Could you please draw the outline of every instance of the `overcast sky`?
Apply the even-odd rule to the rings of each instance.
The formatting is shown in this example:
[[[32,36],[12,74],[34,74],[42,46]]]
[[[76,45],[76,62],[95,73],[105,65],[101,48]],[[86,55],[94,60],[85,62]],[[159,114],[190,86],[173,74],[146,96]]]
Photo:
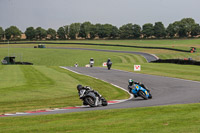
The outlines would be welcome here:
[[[68,25],[75,22],[81,22],[89,21],[94,24],[99,23],[103,24],[108,23],[119,27],[125,24],[130,23],[142,25],[146,23],[154,23],[159,21],[163,22],[166,27],[168,24],[182,19],[183,18],[191,17],[198,23],[200,23],[200,0],[0,0],[0,25],[3,29],[7,28],[12,25],[14,25],[24,32],[27,27],[32,26],[36,28],[40,26],[43,28],[47,29],[51,27],[57,30],[60,26]]]

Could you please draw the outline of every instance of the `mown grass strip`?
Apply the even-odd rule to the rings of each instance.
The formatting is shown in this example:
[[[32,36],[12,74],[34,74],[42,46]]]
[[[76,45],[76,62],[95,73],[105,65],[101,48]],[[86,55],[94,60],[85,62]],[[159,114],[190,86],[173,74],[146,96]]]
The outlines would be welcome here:
[[[134,132],[147,133],[169,133],[173,132],[180,133],[196,133],[200,132],[200,126],[199,128],[200,118],[199,114],[200,110],[200,104],[188,104],[184,105],[175,105],[155,107],[138,108],[122,109],[104,110],[83,112],[63,114],[51,115],[34,116],[18,117],[4,117],[0,118],[0,132],[13,132],[11,133],[19,132],[70,132],[77,133],[81,132],[86,133],[90,132],[95,133],[109,132],[120,133],[129,133]]]
[[[199,66],[189,65],[179,65],[175,64],[161,63],[142,63],[138,64],[141,65],[141,71],[137,71],[137,73],[141,73],[155,75],[171,77],[183,79],[193,80],[196,81],[200,81],[200,68]],[[134,64],[122,64],[116,63],[118,64],[113,65],[113,68],[127,71],[134,72]]]
[[[94,89],[98,91],[108,100],[122,99],[126,99],[130,96],[127,93],[109,84],[99,80],[89,77],[83,75],[79,75],[63,69],[58,67],[34,66],[20,66],[12,65],[10,66],[2,66],[9,72],[5,73],[8,75],[1,75],[0,79],[4,79],[5,80],[0,80],[0,84],[6,83],[3,88],[1,85],[0,92],[0,114],[14,112],[18,112],[31,110],[52,108],[74,106],[81,105],[82,103],[78,96],[76,88],[77,84],[89,85]],[[22,84],[18,84],[17,86],[13,79],[23,80]],[[6,70],[2,69],[1,68],[0,73],[2,73]],[[10,83],[9,86],[6,84]]]

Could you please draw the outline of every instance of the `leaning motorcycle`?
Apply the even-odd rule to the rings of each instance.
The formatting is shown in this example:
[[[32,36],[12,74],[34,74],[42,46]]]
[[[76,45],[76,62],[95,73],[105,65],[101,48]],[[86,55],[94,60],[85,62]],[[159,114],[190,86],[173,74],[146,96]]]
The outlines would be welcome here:
[[[133,88],[131,88],[131,92],[133,93],[135,97],[139,97],[137,96],[141,97],[146,100],[149,99],[153,98],[152,97],[151,93],[149,92],[151,91],[148,91],[144,88],[137,84],[134,84]]]
[[[83,105],[89,105],[91,107],[96,107],[101,105],[103,106],[107,106],[108,103],[107,102],[105,98],[104,97],[100,97],[96,95],[93,91],[81,90],[80,93],[79,97],[83,100]]]

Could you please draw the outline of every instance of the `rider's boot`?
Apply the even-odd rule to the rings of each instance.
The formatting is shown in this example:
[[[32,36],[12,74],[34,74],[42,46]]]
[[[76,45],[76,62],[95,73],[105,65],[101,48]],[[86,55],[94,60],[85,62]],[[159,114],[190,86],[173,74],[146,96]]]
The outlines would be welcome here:
[[[84,101],[83,101],[83,105],[89,105]]]

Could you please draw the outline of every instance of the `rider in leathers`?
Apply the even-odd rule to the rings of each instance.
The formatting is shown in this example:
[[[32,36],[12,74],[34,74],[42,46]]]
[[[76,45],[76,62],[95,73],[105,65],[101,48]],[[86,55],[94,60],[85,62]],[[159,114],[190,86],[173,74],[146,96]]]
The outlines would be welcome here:
[[[94,90],[90,87],[89,86],[85,86],[85,87],[79,84],[78,86],[77,84],[77,88],[79,96],[81,95],[80,92],[82,90],[90,91],[94,93],[97,97],[101,98],[102,97],[98,92]],[[84,103],[83,101],[83,105],[87,105]],[[96,102],[98,101],[97,99]]]
[[[134,90],[134,84],[137,84],[145,89],[149,92],[149,90],[145,85],[140,82],[136,82],[131,79],[129,79],[128,83],[129,81],[128,89],[131,94],[133,94],[132,91],[133,88]],[[135,94],[134,97],[137,97]]]

